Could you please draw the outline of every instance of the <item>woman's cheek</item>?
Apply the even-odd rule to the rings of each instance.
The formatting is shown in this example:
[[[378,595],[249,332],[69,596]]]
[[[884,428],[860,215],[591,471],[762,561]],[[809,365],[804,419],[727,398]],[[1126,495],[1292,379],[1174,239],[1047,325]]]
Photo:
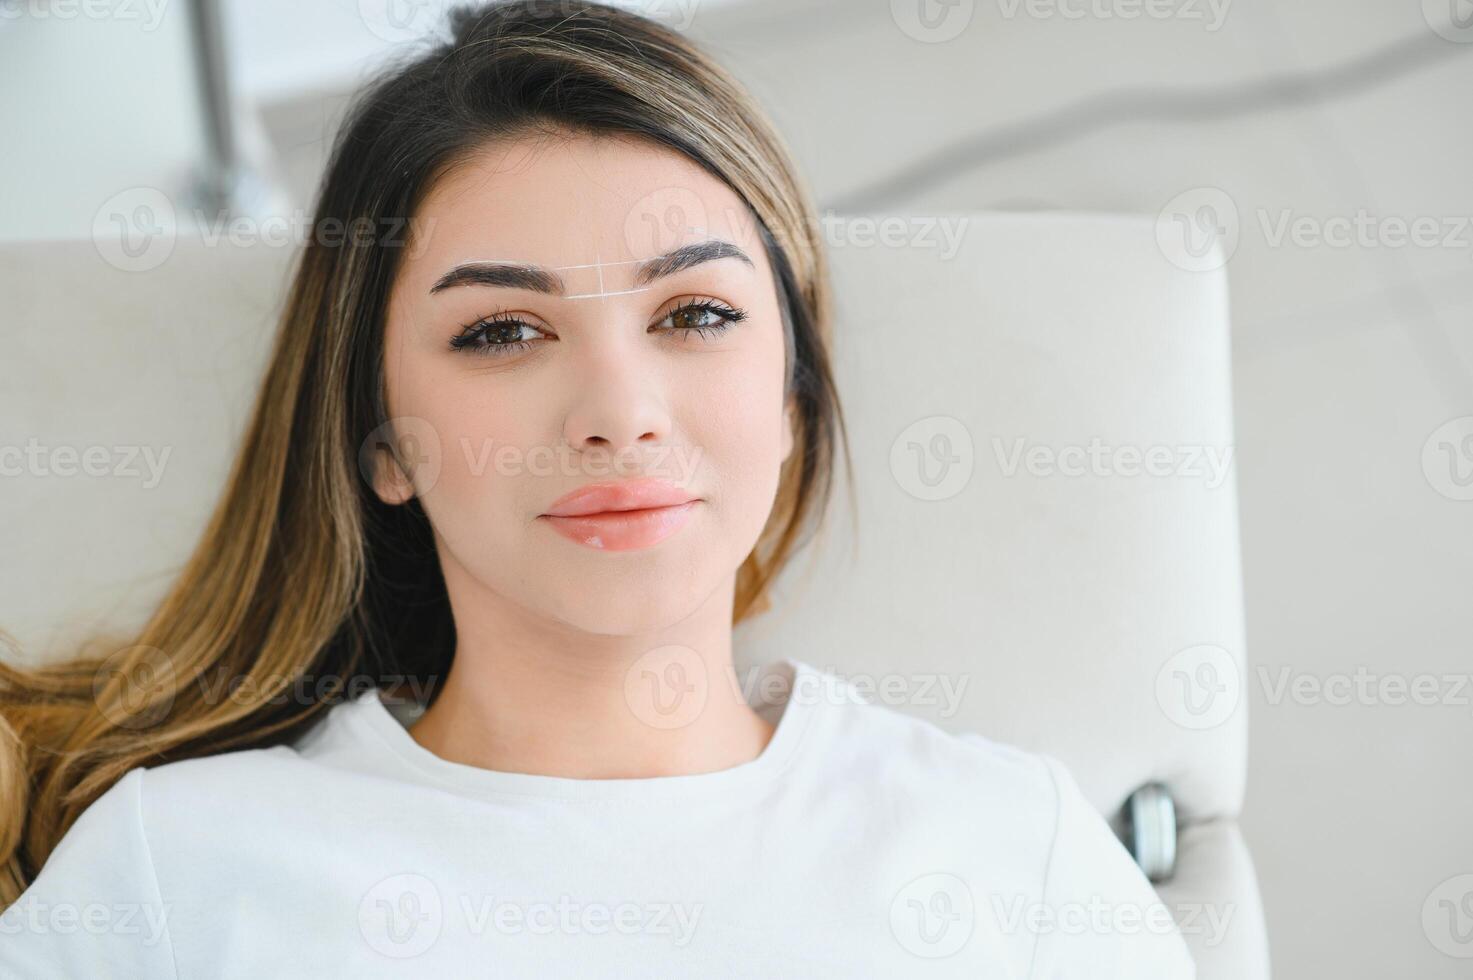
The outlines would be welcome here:
[[[782,458],[782,410],[780,384],[767,385],[756,384],[717,392],[720,409],[707,411],[703,416],[706,422],[699,437],[705,463],[715,471],[711,476],[726,510],[723,519],[741,539],[740,546],[750,547],[767,521],[778,485]]]
[[[514,525],[524,508],[535,506],[536,490],[526,488],[526,448],[515,434],[466,423],[499,417],[492,408],[477,405],[437,414],[435,428],[440,436],[440,473],[422,502],[430,516],[446,536],[463,535],[485,540]]]

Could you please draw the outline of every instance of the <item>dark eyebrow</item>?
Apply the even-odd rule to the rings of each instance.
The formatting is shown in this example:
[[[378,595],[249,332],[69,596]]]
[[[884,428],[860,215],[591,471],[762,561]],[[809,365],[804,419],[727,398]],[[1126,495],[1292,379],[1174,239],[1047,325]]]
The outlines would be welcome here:
[[[753,268],[752,260],[736,245],[720,240],[710,240],[680,247],[664,255],[650,259],[638,266],[634,279],[635,285],[641,285],[705,262],[731,257],[738,258]]]
[[[491,262],[465,264],[452,269],[440,278],[430,289],[431,294],[453,287],[470,284],[495,287],[523,289],[557,295],[563,294],[566,290],[562,279],[554,273],[533,265],[517,265]]]
[[[463,264],[447,272],[430,289],[431,294],[456,286],[471,284],[496,287],[525,289],[555,295],[566,293],[564,281],[555,272],[538,266],[488,262]],[[679,247],[667,253],[642,262],[637,266],[634,278],[635,285],[642,285],[705,262],[726,258],[737,258],[754,268],[752,260],[736,245],[720,240],[709,240]]]

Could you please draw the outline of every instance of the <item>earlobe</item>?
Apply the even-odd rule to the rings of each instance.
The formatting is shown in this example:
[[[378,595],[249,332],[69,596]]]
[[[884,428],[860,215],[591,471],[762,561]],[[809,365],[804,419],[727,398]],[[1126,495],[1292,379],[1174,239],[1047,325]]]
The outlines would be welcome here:
[[[393,506],[402,505],[415,496],[415,488],[387,446],[380,446],[375,453],[374,472],[372,483],[375,494],[386,504]]]

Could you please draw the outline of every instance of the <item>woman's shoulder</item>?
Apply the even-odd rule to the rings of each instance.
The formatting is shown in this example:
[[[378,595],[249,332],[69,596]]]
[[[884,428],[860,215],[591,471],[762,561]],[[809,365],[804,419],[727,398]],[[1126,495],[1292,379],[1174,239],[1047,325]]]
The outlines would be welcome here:
[[[347,714],[363,706],[352,701],[331,705],[311,726],[286,741],[272,745],[235,749],[146,767],[140,776],[145,815],[152,821],[166,821],[169,814],[187,811],[198,815],[219,811],[229,814],[265,808],[278,814],[301,805],[305,788],[313,798],[348,785],[339,781],[357,782],[373,775],[373,766],[350,766],[338,758],[361,754],[362,748],[347,722]]]
[[[1033,973],[1042,976],[1106,975],[1187,980],[1195,975],[1194,964],[1169,911],[1102,815],[1088,800],[1069,766],[1053,754],[1028,749],[974,732],[955,732],[891,705],[853,699],[836,710],[823,765],[833,767],[835,784],[863,787],[867,796],[885,800],[885,813],[902,813],[931,840],[966,841],[972,861],[954,856],[951,863],[974,869],[977,881],[988,881],[993,900],[1011,897],[998,914],[1024,911],[1039,921]]]
[[[831,710],[824,764],[851,768],[856,771],[879,772],[891,778],[983,791],[994,797],[1001,793],[1016,804],[1055,809],[1059,799],[1058,774],[1063,765],[1049,755],[976,732],[952,729],[908,709],[906,700],[889,702],[869,692],[864,684],[824,671],[828,680],[821,688]],[[915,700],[929,696],[917,692]]]
[[[218,754],[130,768],[86,806],[56,844],[26,890],[0,916],[0,929],[9,936],[0,947],[0,976],[83,975],[174,976],[172,926],[177,916],[193,917],[218,880],[231,880],[221,862],[250,849],[280,846],[266,833],[305,791],[323,791],[312,765],[288,745],[231,750]],[[75,926],[84,914],[90,926],[83,931]],[[245,852],[246,864],[261,856]]]
[[[847,682],[848,694],[840,700],[826,729],[828,738],[817,763],[845,784],[867,787],[872,794],[942,804],[945,810],[1007,835],[1033,858],[1046,860],[1064,843],[1078,836],[1084,847],[1104,854],[1113,863],[1134,865],[1121,843],[1115,838],[1104,815],[1089,802],[1069,765],[1050,752],[1029,748],[973,731],[955,730],[891,704],[865,699]]]
[[[153,765],[142,769],[142,791],[149,803],[167,808],[173,805],[216,800],[247,802],[241,798],[268,798],[280,794],[288,796],[300,794],[302,780],[328,780],[339,767],[330,764],[330,756],[353,740],[344,726],[347,715],[364,707],[358,698],[328,704],[315,721],[290,738],[276,744],[235,749]]]
[[[203,799],[239,798],[243,795],[266,794],[285,777],[295,774],[309,775],[303,757],[291,745],[276,745],[269,747],[244,748],[138,768],[139,792],[150,809],[188,803]]]

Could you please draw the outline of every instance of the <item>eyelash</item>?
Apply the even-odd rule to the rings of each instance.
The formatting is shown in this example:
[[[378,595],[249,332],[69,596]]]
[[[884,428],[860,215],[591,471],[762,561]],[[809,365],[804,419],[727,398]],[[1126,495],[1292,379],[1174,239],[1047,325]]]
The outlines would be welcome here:
[[[467,325],[460,334],[450,340],[450,348],[456,352],[465,352],[478,356],[503,357],[531,346],[531,342],[525,340],[506,343],[486,344],[479,343],[493,327],[502,325],[523,326],[535,330],[540,329],[514,314],[497,313]],[[670,310],[662,320],[690,311],[718,315],[722,320],[721,324],[673,328],[672,333],[695,333],[707,339],[725,332],[734,324],[744,321],[749,315],[745,310],[732,307],[713,299],[702,299],[682,304]]]

